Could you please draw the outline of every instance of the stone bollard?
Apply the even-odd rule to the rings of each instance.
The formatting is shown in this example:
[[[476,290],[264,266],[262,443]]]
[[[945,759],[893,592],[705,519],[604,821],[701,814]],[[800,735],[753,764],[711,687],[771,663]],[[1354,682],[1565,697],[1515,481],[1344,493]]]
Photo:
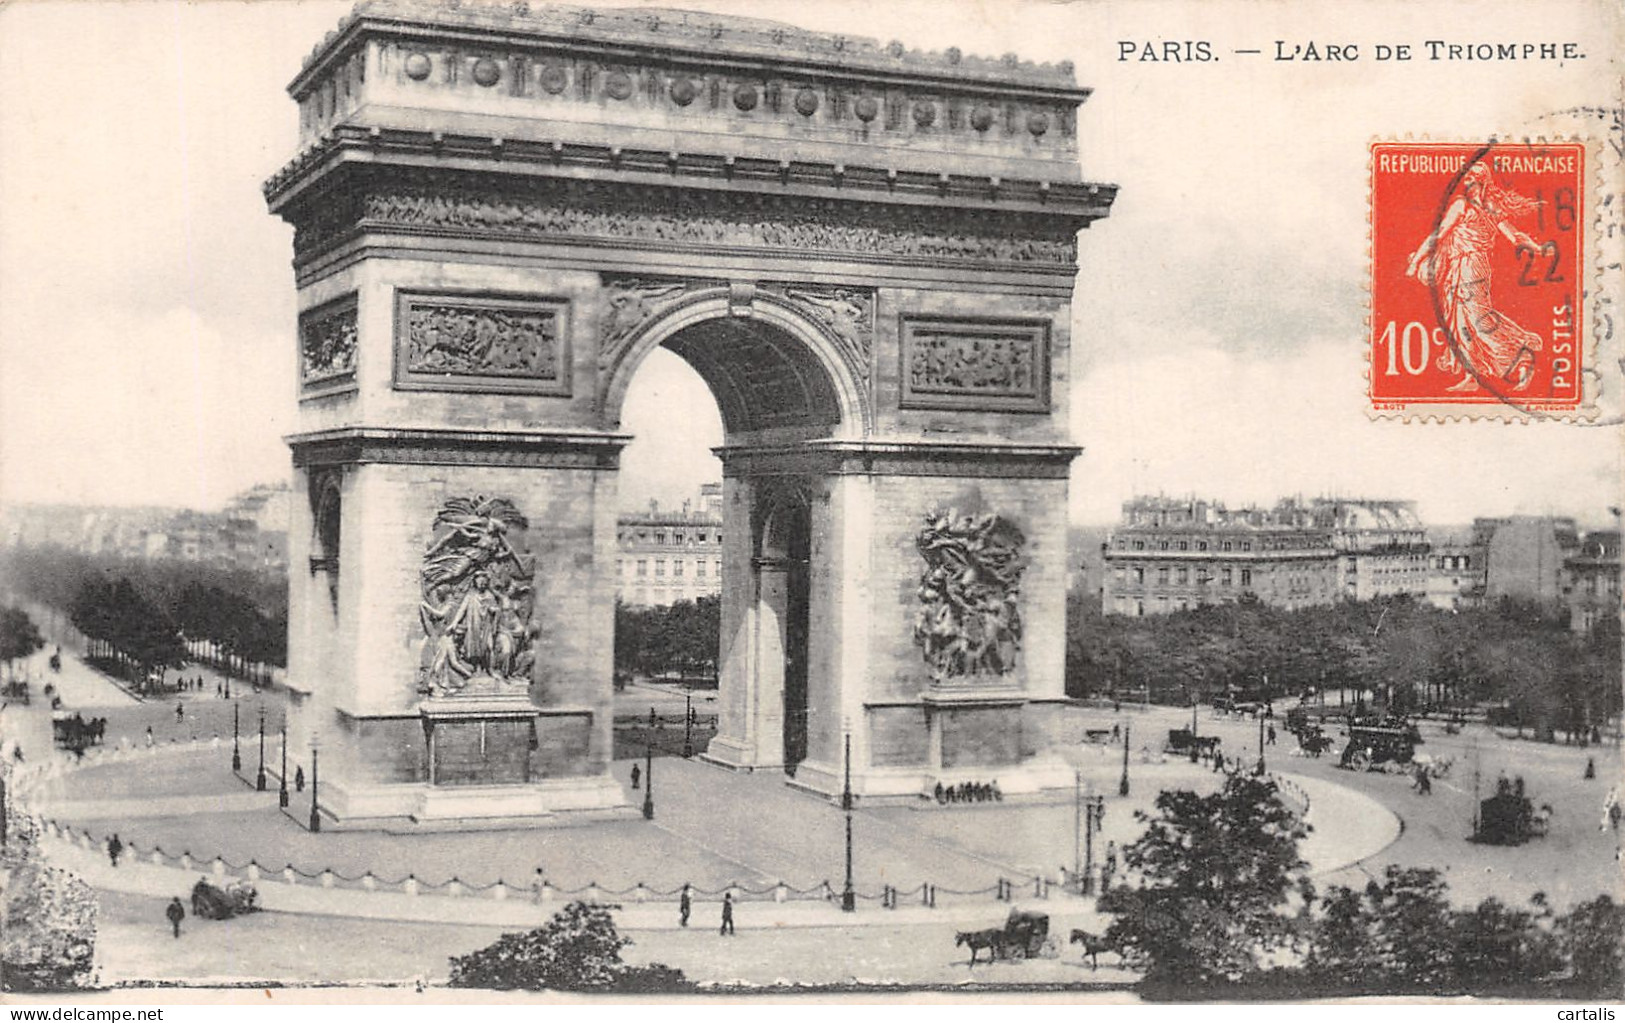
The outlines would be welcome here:
[[[545,903],[551,902],[554,897],[554,889],[550,882],[543,881],[540,896],[542,902]]]
[[[600,890],[595,880],[589,883],[585,896],[585,901],[591,904],[597,904],[600,900]]]
[[[776,886],[774,892],[774,901],[777,903],[785,903],[788,898],[788,889],[786,884],[781,880]]]
[[[446,889],[446,893],[448,897],[460,897],[463,893],[463,884],[455,877],[448,882]]]
[[[403,884],[403,890],[406,895],[416,897],[419,893],[420,887],[417,879],[412,875],[408,875]]]
[[[361,879],[361,884],[364,890],[371,892],[376,891],[377,885],[377,878],[368,870]]]
[[[256,883],[260,880],[261,874],[258,864],[254,861],[250,861],[246,869],[245,874],[246,880],[251,883]]]
[[[493,898],[500,901],[508,899],[508,888],[503,880],[499,879],[494,886],[492,890],[492,894]]]
[[[641,881],[636,886],[633,893],[634,901],[641,904],[648,902],[648,890]]]
[[[151,854],[149,860],[150,864],[162,866],[164,862],[164,858],[161,850],[155,848]]]
[[[282,874],[283,878],[286,883],[290,885],[297,885],[297,876],[291,864],[284,867]]]
[[[329,870],[324,870],[320,876],[320,885],[325,889],[330,889],[334,887],[335,879],[333,873]]]
[[[180,865],[182,870],[189,872],[193,870],[193,861],[188,851],[183,851],[180,858]]]
[[[211,871],[216,879],[223,879],[226,872],[225,864],[222,858],[217,855],[212,864]]]

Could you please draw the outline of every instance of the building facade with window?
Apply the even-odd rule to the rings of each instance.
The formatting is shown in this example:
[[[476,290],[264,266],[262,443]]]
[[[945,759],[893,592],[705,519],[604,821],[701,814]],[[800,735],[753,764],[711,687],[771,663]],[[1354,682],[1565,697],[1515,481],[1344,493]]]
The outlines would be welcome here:
[[[685,501],[681,511],[662,511],[657,501],[651,501],[647,511],[621,517],[618,521],[617,593],[621,601],[630,605],[659,606],[720,594],[723,551],[722,485],[708,484],[702,487],[698,505]]]
[[[1340,599],[1364,599],[1401,593],[1425,597],[1429,574],[1428,543],[1412,502],[1317,499],[1313,501],[1283,500],[1270,508],[1248,507],[1232,509],[1214,501],[1140,496],[1124,504],[1123,521],[1107,538],[1102,596],[1104,613],[1137,616],[1169,613],[1252,596],[1269,605],[1289,609],[1329,605]]]

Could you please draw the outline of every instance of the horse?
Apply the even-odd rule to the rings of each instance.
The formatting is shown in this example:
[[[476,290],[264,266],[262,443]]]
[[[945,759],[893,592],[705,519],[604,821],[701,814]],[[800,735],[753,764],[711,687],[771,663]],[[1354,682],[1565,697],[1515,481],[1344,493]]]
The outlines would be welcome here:
[[[1084,946],[1083,955],[1090,960],[1092,970],[1098,970],[1098,953],[1112,951],[1111,947],[1104,938],[1093,934],[1083,929],[1073,929],[1070,934],[1069,944],[1080,944]]]
[[[956,932],[956,946],[968,946],[971,951],[970,965],[975,965],[980,949],[985,948],[990,950],[990,962],[996,961],[1001,955],[1004,944],[1004,933],[1002,929],[986,929],[969,932]]]

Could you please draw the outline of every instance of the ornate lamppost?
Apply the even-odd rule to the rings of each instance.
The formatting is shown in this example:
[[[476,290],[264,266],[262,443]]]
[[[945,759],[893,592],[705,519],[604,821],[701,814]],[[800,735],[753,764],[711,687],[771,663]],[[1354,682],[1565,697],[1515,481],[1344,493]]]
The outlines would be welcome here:
[[[266,791],[267,785],[265,766],[265,743],[264,708],[262,703],[259,709],[259,760],[256,778],[256,791]]]
[[[232,769],[235,773],[241,771],[239,713],[238,705],[233,705],[233,740]]]
[[[279,806],[286,809],[290,803],[287,772],[287,725],[284,717],[281,729],[281,766],[279,790]]]
[[[1263,776],[1266,772],[1266,768],[1264,748],[1265,740],[1265,719],[1261,715],[1258,719],[1259,725],[1259,752],[1256,770],[1256,775]]]
[[[844,738],[845,775],[842,798],[842,802],[845,818],[845,877],[842,895],[841,907],[844,912],[854,912],[856,907],[853,877],[853,799],[851,787],[851,736],[849,730]]]
[[[683,753],[685,759],[693,757],[692,732],[693,717],[692,700],[692,690],[685,690],[685,731]]]
[[[1104,795],[1096,795],[1085,801],[1086,824],[1084,829],[1085,841],[1085,861],[1081,889],[1081,894],[1091,894],[1094,890],[1093,843],[1093,835],[1102,828],[1104,809]]]
[[[308,826],[310,832],[321,832],[321,822],[319,812],[319,778],[318,773],[319,767],[318,760],[319,752],[317,747],[313,741],[311,749],[312,759],[311,784],[311,802]]]
[[[1129,770],[1129,759],[1131,722],[1125,722],[1123,737],[1123,752],[1122,769],[1119,787],[1119,795],[1126,798],[1130,793]]]
[[[645,819],[650,820],[654,819],[655,811],[652,792],[652,761],[653,739],[652,734],[646,744],[646,760],[644,776],[644,801],[642,807],[642,814]]]

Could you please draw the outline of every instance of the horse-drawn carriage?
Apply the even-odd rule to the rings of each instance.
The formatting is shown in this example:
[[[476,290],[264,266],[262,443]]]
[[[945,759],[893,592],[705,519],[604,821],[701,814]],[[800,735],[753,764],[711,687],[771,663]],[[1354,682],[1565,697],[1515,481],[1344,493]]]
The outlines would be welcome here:
[[[201,878],[194,886],[191,895],[192,912],[195,917],[220,920],[258,911],[257,890],[245,882],[234,882],[221,889]]]
[[[1176,755],[1210,755],[1216,751],[1222,742],[1219,736],[1196,735],[1190,729],[1170,729],[1164,748],[1165,752]]]
[[[1415,726],[1396,721],[1377,725],[1351,725],[1349,729],[1349,742],[1342,754],[1339,766],[1358,771],[1380,770],[1389,771],[1406,771],[1413,760],[1416,746],[1423,742]]]
[[[972,964],[976,963],[980,951],[985,948],[990,951],[990,962],[1002,958],[1019,958],[1052,957],[1058,954],[1057,946],[1049,939],[1049,917],[1044,914],[1012,908],[1003,927],[969,932],[957,932],[956,945],[970,947]]]

